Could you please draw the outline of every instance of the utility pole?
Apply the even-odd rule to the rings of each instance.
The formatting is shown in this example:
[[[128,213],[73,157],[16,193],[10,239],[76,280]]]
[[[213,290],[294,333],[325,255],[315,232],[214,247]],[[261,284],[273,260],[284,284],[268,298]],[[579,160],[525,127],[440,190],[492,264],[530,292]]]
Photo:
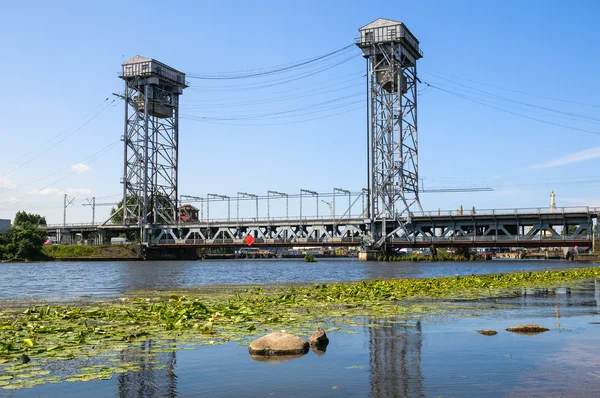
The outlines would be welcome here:
[[[224,200],[227,199],[228,203],[228,213],[227,220],[229,223],[230,219],[230,197],[225,195],[213,194],[209,193],[208,195],[207,193],[207,200],[208,202],[208,198],[212,197],[215,198],[219,198]],[[207,201],[207,205],[208,207],[208,203]]]
[[[333,208],[334,214],[335,216],[335,194],[336,192],[340,192],[348,195],[348,210],[347,208],[348,214],[348,218],[351,218],[351,192],[352,191],[339,188],[334,188],[333,204]]]
[[[243,192],[238,192],[237,195],[237,221],[239,221],[239,203],[240,195],[244,197],[254,198],[256,202],[256,221],[258,221],[258,196],[254,194],[251,194]]]
[[[304,189],[300,189],[300,219],[302,219],[302,193],[307,193],[312,195],[316,197],[316,210],[317,214],[316,215],[318,219],[319,215],[319,194],[315,191],[308,190]]]
[[[86,203],[82,204],[82,206],[90,206],[92,209],[92,225],[96,224],[95,223],[95,210],[96,206],[95,197],[90,198],[92,199],[86,198],[85,200],[87,201],[87,205]]]
[[[68,196],[65,192],[64,197],[64,205],[63,223],[63,227],[66,227],[67,211],[67,209],[71,204],[72,206],[75,199],[74,197],[68,197]]]
[[[270,214],[270,207],[269,196],[270,194],[277,195],[281,196],[286,198],[286,219],[288,219],[288,204],[289,196],[287,193],[283,193],[276,191],[268,191],[267,194],[267,217],[269,220]]]

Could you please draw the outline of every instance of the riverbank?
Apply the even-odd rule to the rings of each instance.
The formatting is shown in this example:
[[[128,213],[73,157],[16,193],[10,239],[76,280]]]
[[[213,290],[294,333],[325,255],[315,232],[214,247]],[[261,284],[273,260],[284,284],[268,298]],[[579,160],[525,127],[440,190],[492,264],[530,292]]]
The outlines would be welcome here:
[[[43,247],[43,253],[51,261],[102,261],[125,260],[131,261],[141,259],[138,249],[132,245],[112,245],[96,246],[74,245],[47,245]]]

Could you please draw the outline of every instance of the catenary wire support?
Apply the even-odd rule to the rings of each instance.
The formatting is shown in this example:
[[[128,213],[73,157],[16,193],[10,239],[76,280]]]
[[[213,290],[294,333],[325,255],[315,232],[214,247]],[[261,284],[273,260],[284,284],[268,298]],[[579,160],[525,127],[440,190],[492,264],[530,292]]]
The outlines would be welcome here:
[[[63,227],[66,227],[67,219],[67,208],[72,205],[75,199],[74,197],[69,197],[65,192],[64,196],[63,207]]]
[[[236,218],[239,223],[239,204],[240,196],[245,197],[251,198],[255,199],[255,211],[256,211],[255,215],[257,222],[258,220],[259,212],[258,199],[259,199],[258,195],[242,192],[238,192],[237,195],[237,211]]]
[[[227,200],[228,208],[227,219],[228,223],[231,219],[231,213],[230,215],[231,205],[231,199],[229,196],[223,195],[207,193],[207,217],[208,219],[209,205],[210,197],[225,200]]]
[[[88,198],[85,199],[87,203],[82,204],[82,206],[90,206],[92,209],[92,225],[95,225],[95,218],[96,202],[95,197],[90,198],[92,199]]]
[[[286,201],[285,208],[285,215],[286,221],[289,217],[288,209],[289,199],[289,195],[286,193],[282,193],[277,191],[273,191],[269,190],[267,193],[267,219],[271,218],[270,217],[270,199],[271,195],[277,195],[283,197],[285,197]]]
[[[300,189],[300,218],[302,221],[302,212],[303,202],[302,198],[303,198],[302,194],[305,193],[315,196],[316,200],[316,217],[319,218],[319,196],[318,192],[304,189]]]

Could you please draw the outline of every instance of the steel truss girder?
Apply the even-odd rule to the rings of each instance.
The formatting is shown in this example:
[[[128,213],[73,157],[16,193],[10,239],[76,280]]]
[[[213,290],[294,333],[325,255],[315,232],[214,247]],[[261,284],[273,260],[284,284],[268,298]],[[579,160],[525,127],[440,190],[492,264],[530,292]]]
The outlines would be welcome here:
[[[283,246],[292,246],[312,244],[329,245],[349,245],[358,246],[363,244],[369,237],[369,233],[362,219],[343,221],[337,220],[321,220],[318,224],[310,225],[292,222],[280,225],[258,223],[246,225],[225,225],[201,224],[181,226],[159,226],[156,233],[149,243],[156,246],[165,245],[182,245],[201,246],[222,245],[245,246],[244,239],[250,234],[255,240],[255,244],[261,245],[268,244]]]

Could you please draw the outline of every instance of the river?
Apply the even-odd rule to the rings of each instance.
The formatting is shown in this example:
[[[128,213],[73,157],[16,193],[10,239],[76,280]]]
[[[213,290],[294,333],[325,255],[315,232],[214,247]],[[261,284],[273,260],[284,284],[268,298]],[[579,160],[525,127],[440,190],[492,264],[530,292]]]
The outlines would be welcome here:
[[[319,259],[315,264],[296,259],[215,260],[170,262],[164,261],[62,262],[20,263],[0,264],[0,299],[43,299],[51,301],[66,301],[113,297],[129,292],[141,290],[164,290],[214,285],[264,284],[294,282],[341,282],[371,279],[437,277],[445,276],[500,273],[576,267],[581,265],[564,261],[542,260],[495,260],[484,262],[359,262],[355,258]]]
[[[139,342],[119,353],[120,360],[140,364],[142,370],[115,375],[104,381],[46,384],[23,390],[0,390],[0,396],[31,397],[189,397],[204,396],[227,397],[419,397],[448,396],[475,397],[596,396],[600,385],[600,348],[597,337],[600,332],[600,282],[589,280],[579,284],[548,289],[524,289],[518,297],[470,301],[445,300],[447,311],[441,314],[409,317],[397,322],[367,319],[364,326],[352,327],[353,334],[335,330],[329,333],[330,343],[325,353],[309,353],[303,357],[285,362],[265,363],[251,360],[246,347],[233,342],[218,346],[203,346],[167,352],[154,348],[151,341]],[[469,263],[384,263],[339,259],[320,259],[316,264],[295,260],[246,260],[182,262],[122,262],[1,264],[0,305],[16,299],[28,301],[105,299],[140,289],[167,289],[223,284],[258,284],[288,282],[324,282],[401,277],[427,277],[565,268],[580,265],[559,261],[496,261]],[[519,335],[504,331],[507,327],[522,323],[537,323],[549,328],[548,332],[535,335]],[[63,372],[64,368],[84,366],[74,361],[61,361],[57,373]],[[484,328],[498,330],[496,336],[482,336],[475,331]]]

